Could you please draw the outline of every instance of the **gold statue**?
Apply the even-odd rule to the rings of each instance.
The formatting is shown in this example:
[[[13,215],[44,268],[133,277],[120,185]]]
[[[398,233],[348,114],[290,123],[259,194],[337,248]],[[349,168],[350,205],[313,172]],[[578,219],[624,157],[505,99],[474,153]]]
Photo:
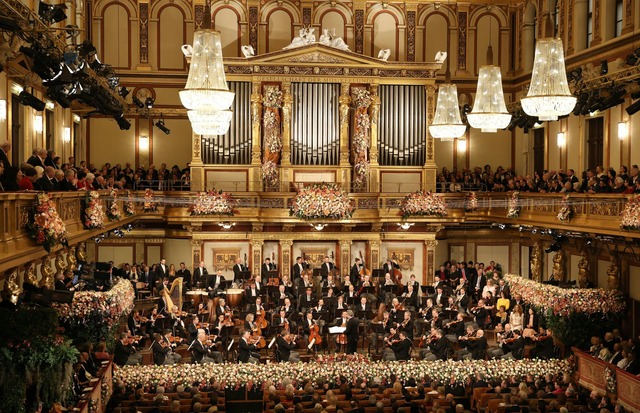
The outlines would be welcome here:
[[[73,271],[77,270],[76,247],[74,246],[69,246],[66,258],[67,264],[67,269]]]
[[[530,267],[531,279],[540,283],[541,279],[541,248],[539,242],[535,242],[533,246],[531,251],[530,262]]]
[[[67,268],[67,264],[62,254],[62,250],[59,250],[55,258],[55,266],[58,272],[64,272]]]
[[[17,304],[20,293],[20,287],[18,281],[18,267],[12,269],[5,274],[6,278],[4,288],[6,292],[11,303]]]
[[[578,283],[581,288],[585,288],[589,282],[590,278],[590,264],[587,253],[583,252],[580,260],[578,264]]]
[[[553,258],[553,264],[552,277],[557,281],[565,281],[565,271],[564,254],[562,250],[556,252]]]
[[[25,268],[24,276],[23,278],[24,282],[31,284],[37,287],[38,285],[37,277],[35,274],[35,269],[36,267],[34,262],[29,262]]]
[[[77,255],[77,260],[81,262],[86,262],[86,244],[83,242],[77,244],[77,252],[76,257]]]
[[[40,268],[41,278],[39,286],[44,287],[49,289],[53,289],[55,284],[55,280],[54,276],[55,272],[51,266],[50,259],[47,257],[43,257],[41,266]]]
[[[619,275],[620,272],[618,260],[615,255],[611,255],[611,264],[607,270],[608,280],[608,289],[615,290],[619,289],[620,285]]]

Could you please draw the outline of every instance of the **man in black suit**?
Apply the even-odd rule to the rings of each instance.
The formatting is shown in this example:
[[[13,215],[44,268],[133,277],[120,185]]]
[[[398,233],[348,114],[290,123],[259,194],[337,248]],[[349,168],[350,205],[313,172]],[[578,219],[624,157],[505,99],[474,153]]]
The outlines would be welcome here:
[[[41,191],[49,192],[54,191],[55,185],[54,183],[55,169],[49,166],[47,166],[44,171],[43,176],[37,180],[34,184],[34,188]]]
[[[360,278],[360,271],[362,268],[362,264],[360,258],[355,258],[355,262],[350,271],[349,279],[350,279],[351,284],[356,285],[358,285],[358,282]]]
[[[435,272],[434,277],[435,280],[438,280],[443,282],[447,280],[448,276],[448,273],[444,265],[441,265],[438,271]]]
[[[205,281],[207,289],[209,292],[210,297],[216,296],[223,292],[222,284],[225,280],[221,270],[218,270],[216,274],[200,280],[204,283]]]
[[[406,335],[404,331],[399,331],[399,341],[390,341],[385,336],[385,342],[391,347],[384,350],[383,361],[406,361],[410,360],[410,354],[412,343],[410,339]]]
[[[11,149],[11,141],[3,141],[0,145],[0,160],[4,165],[5,169],[7,169],[11,167],[11,163],[8,157],[8,154]]]
[[[505,354],[500,358],[505,359],[514,359],[519,360],[523,359],[524,355],[525,340],[521,335],[520,330],[516,329],[513,332],[513,342],[506,342],[502,344],[502,348]]]
[[[336,267],[334,265],[331,261],[330,263],[330,257],[325,255],[323,263],[321,266],[321,275],[323,280],[327,278],[327,276],[330,272],[332,270]]]
[[[480,272],[476,272],[474,277],[470,280],[469,287],[469,291],[475,298],[477,301],[481,296],[483,290],[487,283],[487,279],[481,268]]]
[[[193,284],[194,286],[199,283],[203,285],[207,282],[207,278],[208,274],[204,261],[201,261],[196,269],[194,269]]]
[[[253,344],[249,344],[249,340],[251,333],[249,330],[245,330],[239,342],[238,355],[238,363],[250,363],[257,364],[260,357],[258,353],[256,353],[257,347]]]
[[[166,259],[162,258],[160,262],[156,267],[156,280],[160,280],[164,279],[164,277],[168,276],[168,268],[166,264]]]
[[[344,333],[347,339],[346,350],[346,354],[352,354],[356,353],[357,349],[357,344],[359,336],[359,330],[358,332],[359,323],[359,319],[355,318],[352,310],[347,310],[349,311],[343,312],[343,318],[347,318],[346,328]]]
[[[217,351],[213,351],[205,344],[206,340],[206,335],[203,329],[198,331],[197,339],[192,342],[190,349],[193,359],[194,363],[198,364],[215,363],[215,362],[222,363],[222,354]]]
[[[179,269],[176,272],[176,277],[182,277],[184,283],[187,290],[191,289],[192,283],[191,284],[192,279],[190,271],[186,268],[186,264],[182,261],[179,265]]]
[[[136,350],[128,341],[126,332],[119,335],[119,340],[116,341],[116,345],[114,353],[114,363],[119,366],[130,365],[139,365],[142,359],[142,355],[136,352]]]
[[[291,338],[289,331],[283,329],[278,337],[276,341],[277,349],[279,355],[280,361],[287,362],[294,362],[292,363],[300,362],[300,356],[298,352],[293,350],[296,348],[296,344]]]
[[[75,177],[75,171],[71,169],[68,169],[68,170],[64,172],[64,179],[60,182],[59,186],[59,190],[64,191],[77,191],[77,189],[76,184],[77,180]]]
[[[389,274],[393,275],[395,269],[400,269],[400,268],[399,264],[390,258],[389,259],[388,258],[383,266],[383,271],[386,275],[386,273],[391,273]]]
[[[298,301],[298,311],[305,311],[309,310],[317,304],[315,297],[313,295],[311,286],[305,289],[305,293],[299,296]]]
[[[292,281],[293,281],[300,278],[302,273],[305,268],[305,266],[302,257],[298,256],[296,259],[296,263],[292,266],[291,272],[292,276]]]
[[[268,272],[277,270],[276,269],[276,267],[275,263],[271,263],[271,262],[270,258],[266,258],[263,263],[261,267],[261,277],[263,281],[263,283],[267,283],[268,281],[269,275],[268,277]]]
[[[155,365],[161,366],[162,365],[167,365],[176,364],[170,354],[171,350],[170,346],[163,345],[163,339],[161,335],[156,333],[154,336],[154,340],[151,347],[153,352],[154,360]]]
[[[436,306],[441,307],[446,306],[446,305],[448,301],[448,297],[444,291],[442,284],[438,284],[435,295],[433,297],[433,301]]]
[[[435,331],[435,339],[428,344],[429,350],[421,350],[421,354],[425,360],[429,361],[442,360],[447,360],[447,352],[450,346],[450,342],[443,334],[442,330],[439,329]]]
[[[241,273],[244,271],[246,271],[246,267],[242,264],[242,260],[238,257],[239,258],[236,258],[235,264],[233,268],[234,275],[234,279],[236,282],[241,281],[243,281],[243,276]]]
[[[36,148],[35,150],[34,148],[32,155],[27,161],[27,163],[35,167],[35,166],[39,166],[43,168],[43,170],[46,166],[44,162],[45,159],[47,155],[47,150],[42,148]]]
[[[476,332],[476,336],[471,338],[464,336],[460,337],[459,342],[460,346],[466,346],[470,353],[471,358],[475,360],[484,360],[486,352],[488,345],[486,338],[484,336],[484,332],[481,328]]]

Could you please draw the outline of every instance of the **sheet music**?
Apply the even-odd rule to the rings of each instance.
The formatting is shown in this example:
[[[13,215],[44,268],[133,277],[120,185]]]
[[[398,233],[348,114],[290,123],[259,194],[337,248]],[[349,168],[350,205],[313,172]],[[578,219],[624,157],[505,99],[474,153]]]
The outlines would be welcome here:
[[[338,334],[343,333],[346,331],[346,327],[338,326],[332,326],[334,327],[329,327],[329,333],[332,334]]]

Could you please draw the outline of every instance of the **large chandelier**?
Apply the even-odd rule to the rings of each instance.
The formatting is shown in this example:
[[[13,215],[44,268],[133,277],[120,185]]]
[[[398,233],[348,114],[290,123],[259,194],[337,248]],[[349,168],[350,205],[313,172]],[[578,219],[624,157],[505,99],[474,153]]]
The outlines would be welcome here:
[[[434,120],[429,127],[430,134],[435,138],[444,139],[448,140],[461,137],[466,131],[466,125],[462,123],[459,110],[457,88],[455,84],[444,84],[439,87],[435,116]]]
[[[195,31],[194,35],[193,50],[187,82],[184,90],[180,91],[179,95],[182,103],[188,110],[188,114],[194,133],[202,135],[222,135],[228,131],[232,114],[230,107],[233,102],[235,94],[229,90],[224,70],[220,33],[209,28],[205,28]]]
[[[542,121],[550,121],[557,120],[559,116],[568,115],[574,109],[577,98],[571,94],[567,81],[562,40],[558,38],[549,37],[538,40],[536,44],[535,57],[530,86],[526,97],[521,99],[521,104],[525,113],[531,116],[536,116]]]
[[[512,115],[507,111],[503,93],[501,74],[500,68],[492,64],[493,54],[490,45],[487,54],[487,66],[480,66],[477,88],[473,110],[467,114],[467,119],[470,125],[485,132],[495,133],[499,129],[504,129],[509,125]]]

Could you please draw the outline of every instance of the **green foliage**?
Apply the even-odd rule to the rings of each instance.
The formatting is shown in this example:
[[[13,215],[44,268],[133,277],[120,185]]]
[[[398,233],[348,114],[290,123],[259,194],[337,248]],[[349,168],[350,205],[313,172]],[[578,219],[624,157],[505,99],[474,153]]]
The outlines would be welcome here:
[[[546,322],[548,328],[552,330],[554,336],[564,343],[567,348],[574,346],[581,348],[588,348],[590,344],[590,338],[595,335],[599,336],[603,336],[605,332],[610,331],[618,325],[619,317],[607,316],[600,314],[589,314],[574,312],[566,316],[555,315],[550,309],[544,315]]]

